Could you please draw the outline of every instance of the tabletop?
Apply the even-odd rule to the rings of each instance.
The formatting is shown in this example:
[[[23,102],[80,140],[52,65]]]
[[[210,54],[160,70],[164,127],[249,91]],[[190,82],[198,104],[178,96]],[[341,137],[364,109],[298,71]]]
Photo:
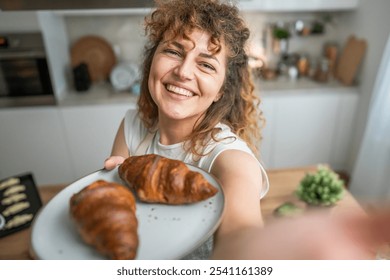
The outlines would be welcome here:
[[[294,193],[300,181],[307,173],[316,172],[316,166],[310,166],[308,167],[294,168],[290,169],[268,170],[267,172],[270,182],[270,189],[268,194],[261,201],[261,209],[266,224],[277,217],[272,214],[276,208],[285,202],[300,203]],[[31,232],[31,227],[1,238],[0,239],[0,260],[15,260],[32,259],[29,253],[30,238]],[[360,211],[364,213],[363,209],[347,189],[342,200],[338,202],[336,206],[331,208],[330,210],[333,214],[348,211]],[[60,191],[67,186],[63,184],[61,185],[57,185],[43,186],[39,187],[40,194],[43,205],[44,205]]]

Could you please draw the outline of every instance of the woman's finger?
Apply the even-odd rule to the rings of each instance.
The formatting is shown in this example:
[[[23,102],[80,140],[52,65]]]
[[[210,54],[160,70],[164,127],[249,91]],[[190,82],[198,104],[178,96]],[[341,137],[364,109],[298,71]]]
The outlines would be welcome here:
[[[124,157],[120,156],[110,156],[112,157],[107,158],[104,163],[104,168],[108,170],[112,170],[113,169],[118,165],[122,163],[125,159]]]

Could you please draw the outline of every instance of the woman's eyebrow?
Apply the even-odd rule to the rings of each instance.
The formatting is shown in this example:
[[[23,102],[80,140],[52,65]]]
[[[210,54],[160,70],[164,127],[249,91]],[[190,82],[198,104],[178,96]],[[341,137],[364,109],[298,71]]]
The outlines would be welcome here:
[[[200,56],[207,59],[211,59],[215,60],[219,65],[220,63],[217,58],[213,55],[207,53],[203,53],[203,52],[198,55]],[[174,41],[172,42],[167,42],[165,43],[171,44],[183,51],[185,50],[185,47],[181,44],[178,42]]]
[[[213,55],[205,53],[200,53],[200,56],[208,59],[212,59],[215,60],[219,65],[220,63],[217,58]]]
[[[172,42],[167,42],[167,44],[171,44],[183,51],[185,50],[184,46],[181,44],[175,41],[170,41]]]

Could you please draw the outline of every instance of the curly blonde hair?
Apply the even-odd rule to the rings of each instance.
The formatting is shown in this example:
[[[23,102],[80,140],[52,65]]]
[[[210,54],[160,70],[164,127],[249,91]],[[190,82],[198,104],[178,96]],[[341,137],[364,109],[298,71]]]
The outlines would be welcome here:
[[[228,52],[225,80],[221,90],[222,94],[221,98],[210,106],[201,120],[197,122],[191,134],[187,139],[190,144],[187,148],[196,155],[202,156],[201,146],[207,142],[210,136],[217,141],[215,137],[219,130],[214,127],[220,122],[229,126],[233,132],[246,142],[256,155],[261,138],[261,128],[264,123],[263,114],[259,107],[261,101],[254,92],[254,88],[248,63],[248,57],[245,50],[246,43],[250,35],[250,31],[239,14],[238,10],[235,6],[225,3],[221,3],[217,0],[193,0],[189,1],[177,0],[164,1],[156,0],[157,8],[145,20],[145,32],[149,39],[145,47],[141,85],[141,93],[138,103],[140,116],[146,127],[150,129],[158,123],[158,109],[151,97],[148,86],[148,80],[153,57],[158,46],[165,36],[171,39],[181,36],[188,38],[187,34],[196,29],[208,32],[211,36],[211,43],[214,47],[213,52],[219,52],[223,43]]]

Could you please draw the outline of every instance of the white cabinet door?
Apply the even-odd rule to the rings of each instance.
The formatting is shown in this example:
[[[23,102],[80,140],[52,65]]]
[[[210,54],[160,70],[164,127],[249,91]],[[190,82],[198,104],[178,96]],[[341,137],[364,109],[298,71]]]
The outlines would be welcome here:
[[[260,149],[260,160],[266,169],[274,167],[273,157],[274,143],[273,139],[275,138],[275,133],[277,101],[275,98],[270,98],[264,97],[266,98],[262,98],[262,102],[260,106],[263,112],[265,119],[265,125],[262,131],[262,139]]]
[[[76,176],[75,179],[82,177],[103,167],[104,160],[110,155],[113,142],[120,123],[123,118],[126,111],[131,108],[135,108],[135,104],[113,104],[111,105],[98,105],[84,106],[64,107],[60,109],[64,122],[64,128],[69,146],[71,160],[73,171]]]
[[[346,89],[344,92],[340,92],[339,98],[338,111],[338,115],[334,134],[331,157],[330,163],[333,169],[338,170],[348,170],[348,162],[351,144],[353,135],[353,131],[355,127],[355,117],[358,104],[358,94],[354,90],[350,90]]]
[[[336,94],[326,94],[311,92],[300,94],[293,92],[290,94],[276,94],[272,98],[274,103],[272,115],[273,122],[271,142],[272,141],[271,159],[270,162],[272,168],[284,168],[309,165],[321,163],[329,163],[331,157],[331,153],[333,141],[333,136],[337,119],[338,97]]]
[[[358,97],[356,89],[342,88],[337,89],[298,90],[282,91],[272,91],[263,98],[263,109],[267,122],[263,135],[262,154],[266,168],[287,168],[325,163],[330,165],[335,170],[345,170],[349,153],[349,144],[351,139]]]
[[[11,176],[26,172],[32,172],[38,185],[62,183],[68,183],[73,176],[70,166],[70,161],[61,119],[57,108],[53,107],[39,107],[34,108],[0,109],[0,178]]]

